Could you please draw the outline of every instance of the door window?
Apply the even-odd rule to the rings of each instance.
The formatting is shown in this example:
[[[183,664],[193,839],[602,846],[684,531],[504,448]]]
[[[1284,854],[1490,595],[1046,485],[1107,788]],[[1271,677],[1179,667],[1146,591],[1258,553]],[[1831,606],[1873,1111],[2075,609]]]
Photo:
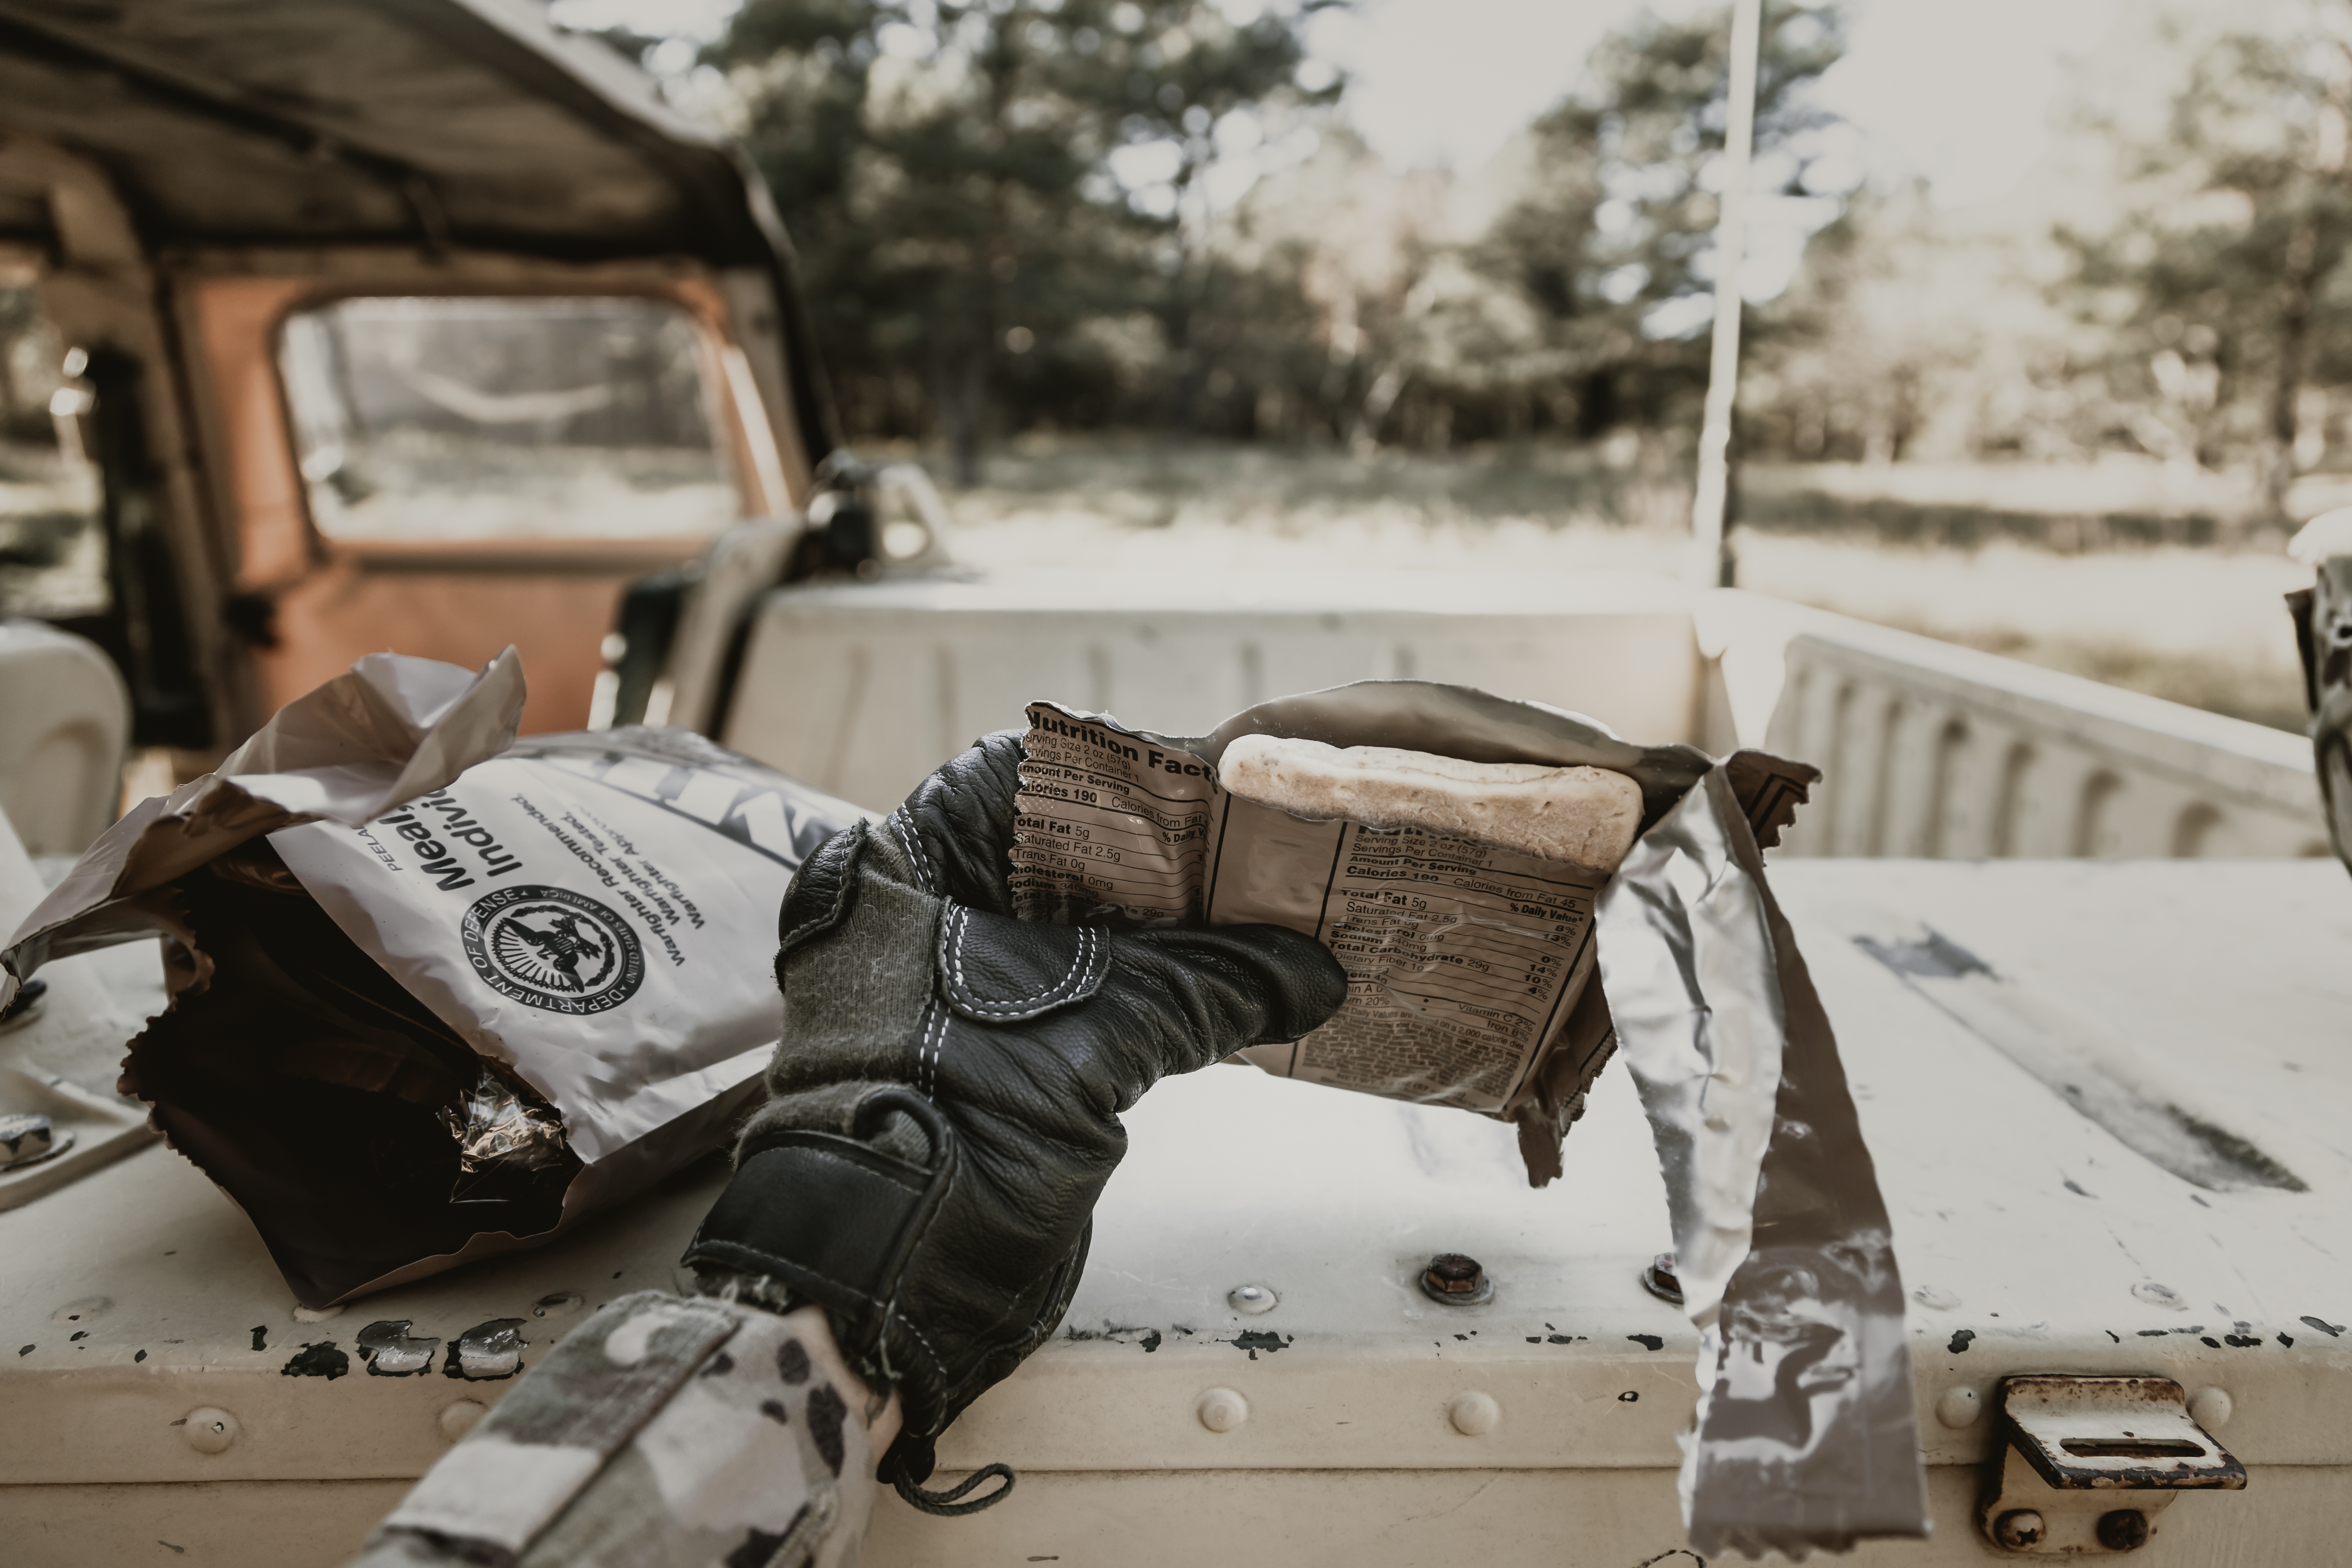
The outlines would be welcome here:
[[[743,512],[719,432],[711,359],[691,318],[677,305],[644,299],[357,298],[307,310],[288,319],[281,342],[281,369],[313,522],[322,535],[341,542],[694,538],[714,534]]]

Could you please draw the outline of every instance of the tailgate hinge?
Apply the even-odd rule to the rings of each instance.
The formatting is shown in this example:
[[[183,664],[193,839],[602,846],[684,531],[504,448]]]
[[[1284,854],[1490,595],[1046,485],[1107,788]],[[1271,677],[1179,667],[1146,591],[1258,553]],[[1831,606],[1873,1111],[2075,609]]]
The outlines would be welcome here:
[[[1999,1447],[1989,1465],[1977,1521],[1987,1540],[2004,1552],[2036,1555],[2085,1555],[2135,1551],[2154,1536],[2154,1519],[2184,1489],[2243,1489],[2245,1468],[2190,1416],[2180,1384],[2159,1377],[2043,1374],[2004,1378],[1999,1391]]]

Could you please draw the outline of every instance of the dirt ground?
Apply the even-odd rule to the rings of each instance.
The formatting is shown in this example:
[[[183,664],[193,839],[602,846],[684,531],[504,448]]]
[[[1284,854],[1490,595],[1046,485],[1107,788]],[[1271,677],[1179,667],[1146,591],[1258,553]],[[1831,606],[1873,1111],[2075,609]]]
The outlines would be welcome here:
[[[1604,568],[1678,571],[1687,521],[1681,492],[1635,449],[1529,452],[1440,458],[1172,444],[1031,441],[991,456],[982,487],[949,494],[960,527],[956,553],[974,565],[1105,564],[1267,573],[1309,572],[1336,563],[1529,574]],[[2030,510],[2036,486],[2014,473],[1997,474],[2000,528],[1956,527],[1953,510],[1903,513],[1901,498],[1863,496],[1867,511],[1847,505],[1861,486],[1843,473],[1810,485],[1801,470],[1769,474],[1768,525],[1737,533],[1740,585],[2288,730],[2303,728],[2299,668],[2281,595],[2310,579],[2284,554],[2282,531],[2223,531],[2236,543],[2114,542],[2149,535],[2152,527],[2102,527],[2099,476],[2050,476],[2048,514]],[[2209,534],[2188,513],[2151,526],[2180,539]],[[2145,521],[2146,500],[2133,489],[2114,516]]]

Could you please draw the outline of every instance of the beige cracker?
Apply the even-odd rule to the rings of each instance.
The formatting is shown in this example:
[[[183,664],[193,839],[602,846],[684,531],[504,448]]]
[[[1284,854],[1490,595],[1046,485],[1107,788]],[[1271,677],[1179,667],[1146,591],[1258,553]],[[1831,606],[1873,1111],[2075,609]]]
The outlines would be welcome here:
[[[1414,751],[1377,747],[1338,748],[1313,741],[1246,734],[1227,744],[1219,766],[1220,782],[1234,795],[1305,818],[1341,818],[1381,828],[1409,828],[1446,835],[1612,873],[1630,848],[1641,825],[1642,797],[1636,783],[1622,773],[1589,766],[1551,767],[1531,763],[1478,763]]]

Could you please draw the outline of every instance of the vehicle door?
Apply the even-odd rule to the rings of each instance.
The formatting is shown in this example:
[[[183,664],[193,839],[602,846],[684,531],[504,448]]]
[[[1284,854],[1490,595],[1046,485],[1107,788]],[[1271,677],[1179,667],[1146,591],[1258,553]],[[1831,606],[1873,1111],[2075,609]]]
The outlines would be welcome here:
[[[309,690],[368,652],[389,649],[478,668],[510,643],[521,650],[530,686],[526,732],[584,727],[619,594],[635,577],[694,559],[712,536],[740,518],[790,510],[792,493],[759,389],[736,342],[724,293],[704,279],[609,268],[476,281],[362,266],[298,276],[204,276],[182,284],[182,312],[195,351],[198,399],[236,546],[235,594],[243,609],[264,713]]]

